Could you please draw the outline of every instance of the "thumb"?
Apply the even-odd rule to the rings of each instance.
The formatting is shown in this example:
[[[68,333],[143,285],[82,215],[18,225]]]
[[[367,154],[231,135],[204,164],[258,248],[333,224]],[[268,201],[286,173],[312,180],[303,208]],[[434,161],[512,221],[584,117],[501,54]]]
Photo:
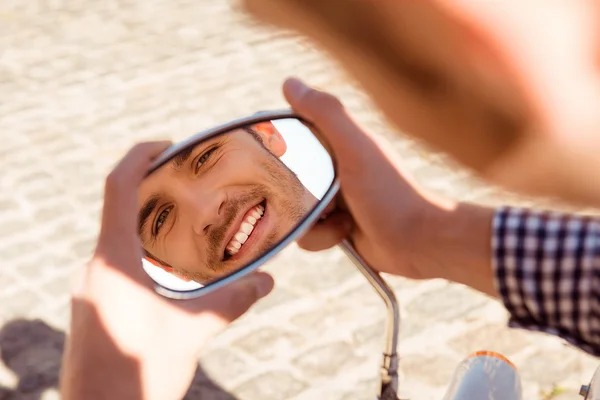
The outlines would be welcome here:
[[[284,82],[283,93],[286,99],[295,111],[317,127],[333,150],[341,166],[360,162],[358,158],[370,148],[374,150],[375,143],[374,138],[359,126],[347,112],[339,99],[333,95],[310,87],[297,78],[289,78]]]
[[[260,299],[268,295],[272,290],[274,286],[274,280],[269,274],[262,272],[254,272],[216,291],[205,296],[192,301],[193,307],[200,311],[209,311],[225,325],[235,320],[244,314],[254,304]]]

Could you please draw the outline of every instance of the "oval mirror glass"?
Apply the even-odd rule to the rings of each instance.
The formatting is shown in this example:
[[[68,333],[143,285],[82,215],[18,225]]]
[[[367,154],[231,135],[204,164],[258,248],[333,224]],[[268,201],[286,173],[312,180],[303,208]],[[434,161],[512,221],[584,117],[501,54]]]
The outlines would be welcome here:
[[[336,178],[334,162],[316,128],[297,118],[270,118],[250,117],[248,123],[236,122],[201,133],[178,145],[174,145],[140,185],[139,198],[139,232],[145,253],[143,267],[155,282],[168,289],[182,292],[204,288],[247,270],[255,269],[299,234],[302,228],[307,229],[334,195]]]

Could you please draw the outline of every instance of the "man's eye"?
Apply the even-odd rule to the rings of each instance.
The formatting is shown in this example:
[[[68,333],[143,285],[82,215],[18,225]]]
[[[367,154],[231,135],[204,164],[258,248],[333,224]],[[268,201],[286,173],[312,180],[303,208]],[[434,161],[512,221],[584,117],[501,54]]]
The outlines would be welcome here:
[[[160,213],[156,219],[154,227],[154,231],[155,235],[158,234],[163,225],[171,210],[171,208],[167,208]]]
[[[217,148],[213,148],[207,151],[203,154],[201,156],[198,160],[196,166],[196,172],[198,172],[198,171],[203,165],[205,163],[209,160],[213,152],[217,150]]]

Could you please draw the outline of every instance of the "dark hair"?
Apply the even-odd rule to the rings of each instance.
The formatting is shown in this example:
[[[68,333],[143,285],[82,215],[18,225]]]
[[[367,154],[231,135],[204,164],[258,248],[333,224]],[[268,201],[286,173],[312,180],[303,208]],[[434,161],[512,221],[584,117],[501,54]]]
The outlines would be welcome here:
[[[264,142],[261,136],[251,127],[247,126],[246,126],[242,128],[242,129],[253,136],[258,142],[264,145]]]

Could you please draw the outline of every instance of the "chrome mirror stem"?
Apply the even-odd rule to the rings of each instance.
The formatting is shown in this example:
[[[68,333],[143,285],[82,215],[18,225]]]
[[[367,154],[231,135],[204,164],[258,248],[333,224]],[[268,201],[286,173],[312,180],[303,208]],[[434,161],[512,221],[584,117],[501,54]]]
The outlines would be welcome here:
[[[398,393],[398,365],[397,346],[399,331],[400,318],[398,304],[395,295],[393,291],[377,272],[373,270],[357,252],[348,240],[343,240],[340,245],[345,254],[351,259],[354,264],[374,288],[385,303],[387,309],[386,336],[383,361],[381,372],[381,386],[379,396],[392,392],[395,394]]]

